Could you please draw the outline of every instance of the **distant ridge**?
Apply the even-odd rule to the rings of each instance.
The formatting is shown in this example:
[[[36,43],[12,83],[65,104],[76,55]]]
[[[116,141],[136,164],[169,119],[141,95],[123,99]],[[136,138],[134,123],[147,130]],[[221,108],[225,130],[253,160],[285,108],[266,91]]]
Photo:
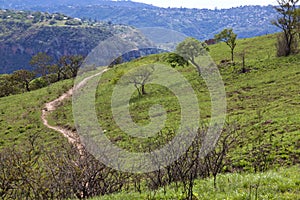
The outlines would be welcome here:
[[[133,2],[129,0],[86,0],[82,1],[78,0],[42,0],[44,1],[36,0],[10,0],[12,1],[6,0],[0,0],[0,5],[2,8],[13,9],[22,9],[20,10],[35,8],[33,7],[38,7],[42,6],[43,7],[64,6],[87,6],[91,5],[112,6],[117,6],[134,7],[138,8],[139,7],[144,7],[142,8],[149,7],[154,7],[154,6],[142,3],[137,2]]]
[[[42,1],[36,0],[0,0],[0,7],[4,8],[53,12],[57,12],[64,13],[73,17],[86,18],[94,20],[104,21],[119,24],[128,24],[139,28],[148,27],[160,27],[172,29],[202,40],[210,39],[224,28],[232,27],[237,34],[239,38],[246,38],[278,32],[279,30],[271,24],[271,21],[276,18],[276,13],[272,6],[244,6],[228,9],[214,9],[216,10],[202,9],[172,8],[162,8],[146,4],[129,1],[89,0],[82,1],[78,0],[66,0],[56,1],[46,0]]]
[[[81,55],[85,56],[89,54],[92,49],[96,47],[99,42],[104,40],[120,30],[123,32],[133,28],[123,25],[116,25],[72,18],[66,15],[57,13],[53,14],[39,12],[4,10],[0,10],[0,28],[1,32],[0,39],[0,74],[5,73],[10,73],[19,69],[30,69],[29,62],[32,56],[40,52],[45,52],[56,60],[64,55]]]

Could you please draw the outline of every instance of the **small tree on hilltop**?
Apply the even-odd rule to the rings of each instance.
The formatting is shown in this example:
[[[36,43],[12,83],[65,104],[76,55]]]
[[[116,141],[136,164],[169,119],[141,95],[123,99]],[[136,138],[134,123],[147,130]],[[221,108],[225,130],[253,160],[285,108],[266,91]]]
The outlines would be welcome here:
[[[273,21],[272,24],[276,26],[282,30],[282,34],[278,38],[277,51],[277,55],[280,56],[288,56],[291,54],[296,53],[297,49],[295,46],[297,43],[295,35],[297,34],[297,27],[299,27],[299,11],[297,11],[297,6],[296,4],[300,1],[298,0],[276,0],[279,5],[274,7],[275,9],[279,15],[278,19]]]
[[[230,47],[231,51],[231,60],[233,63],[234,59],[234,50],[236,46],[236,44],[237,34],[234,33],[232,29],[224,29],[223,31],[218,34],[215,35],[215,40],[218,42],[224,42]]]
[[[130,84],[134,84],[134,86],[137,90],[140,96],[147,94],[145,90],[145,85],[149,82],[150,82],[152,78],[152,74],[154,73],[155,69],[154,65],[148,65],[150,66],[145,66],[141,68],[136,69],[132,71],[128,74],[126,78],[127,80],[126,82]]]
[[[196,67],[200,77],[201,74],[201,68],[198,63],[194,60],[198,57],[201,56],[205,56],[209,50],[207,44],[198,40],[194,38],[187,38],[176,47],[176,53],[181,56],[186,60],[187,60],[192,63]]]

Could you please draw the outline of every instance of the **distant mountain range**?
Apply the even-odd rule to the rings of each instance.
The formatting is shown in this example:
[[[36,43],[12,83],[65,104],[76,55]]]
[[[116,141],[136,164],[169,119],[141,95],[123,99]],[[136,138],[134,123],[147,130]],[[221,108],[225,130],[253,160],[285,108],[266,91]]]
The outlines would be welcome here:
[[[56,1],[50,0],[42,0],[44,1],[38,0],[0,0],[0,5],[4,7],[12,9],[26,9],[40,6],[45,7],[62,6],[60,5],[69,6],[88,6],[92,5],[111,6],[116,6],[133,7],[137,8],[154,7],[154,6],[142,3],[134,2],[133,2],[129,0],[83,0],[85,1],[77,0],[54,0]]]
[[[276,13],[272,6],[246,6],[227,9],[217,9],[213,10],[203,9],[171,8],[162,8],[136,2],[121,0],[116,1],[102,0],[87,0],[83,1],[77,0],[61,0],[57,1],[49,0],[0,0],[0,7],[7,9],[30,10],[42,11],[54,13],[57,12],[66,14],[70,16],[84,19],[104,21],[115,24],[125,24],[134,26],[139,28],[150,27],[161,27],[175,30],[190,36],[203,40],[213,38],[215,34],[226,28],[232,27],[237,34],[239,38],[247,38],[277,32],[280,30],[271,24],[272,20],[276,19]]]
[[[125,32],[132,29],[131,27],[123,25],[114,25],[105,23],[86,21],[70,17],[63,14],[53,14],[37,12],[25,11],[0,10],[0,74],[5,73],[10,73],[19,69],[30,69],[29,62],[32,56],[40,52],[44,52],[51,56],[56,60],[63,55],[87,55],[97,46],[99,42],[104,40],[120,31]]]

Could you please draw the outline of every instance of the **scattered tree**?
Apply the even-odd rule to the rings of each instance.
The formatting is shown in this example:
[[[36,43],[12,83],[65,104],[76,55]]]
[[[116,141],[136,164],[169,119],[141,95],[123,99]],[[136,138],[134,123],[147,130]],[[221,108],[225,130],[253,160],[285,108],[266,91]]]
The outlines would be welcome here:
[[[196,67],[200,77],[201,74],[201,68],[197,62],[196,63],[195,59],[200,56],[205,56],[209,50],[207,44],[198,40],[194,38],[188,37],[190,38],[187,38],[176,47],[176,53],[184,58],[184,59],[189,61]]]
[[[35,77],[35,73],[27,70],[21,69],[23,70],[18,70],[13,72],[12,77],[12,79],[16,81],[21,83],[24,87],[26,91],[30,91],[29,85],[30,81],[32,81]]]
[[[1,75],[0,76],[0,97],[9,96],[7,95],[15,94],[19,92],[19,88],[17,87],[16,86],[16,81],[13,80],[11,74],[3,74]]]
[[[273,21],[272,23],[276,26],[282,30],[282,34],[283,35],[278,38],[277,51],[277,55],[280,56],[288,56],[291,54],[296,53],[296,49],[292,47],[294,47],[295,43],[297,43],[295,36],[297,32],[296,31],[297,27],[299,23],[299,17],[297,17],[297,6],[296,4],[300,1],[298,0],[277,0],[278,6],[275,6],[275,9],[279,15],[278,19]]]
[[[84,56],[78,55],[62,56],[57,62],[53,64],[53,58],[45,53],[39,53],[31,58],[30,64],[33,68],[33,71],[25,70],[23,69],[15,71],[11,74],[6,74],[0,75],[0,97],[7,96],[12,94],[16,94],[27,91],[38,89],[46,86],[52,83],[65,79],[72,78],[76,77],[78,71],[80,67],[84,60]],[[94,65],[86,66],[85,69],[87,71],[96,69]],[[36,75],[42,76],[35,79]]]
[[[115,67],[114,66],[122,63],[123,61],[123,60],[122,56],[120,56],[116,58],[109,66],[109,68]]]
[[[127,80],[127,84],[134,84],[134,85],[138,92],[140,96],[145,95],[146,93],[145,89],[145,85],[151,80],[151,77],[155,69],[154,65],[150,65],[148,66],[144,66],[135,70],[128,74],[126,78]]]
[[[49,72],[53,74],[56,74],[56,81],[58,81],[62,80],[62,76],[63,74],[65,79],[66,78],[65,73],[65,67],[58,64],[54,64],[50,66],[49,67]]]
[[[65,71],[64,73],[66,73],[66,71],[69,71],[71,73],[71,77],[73,78],[77,76],[77,73],[80,67],[84,60],[84,57],[81,55],[73,55],[71,56],[62,56],[59,61],[58,70],[62,72]]]
[[[215,40],[218,42],[224,42],[230,47],[231,51],[231,60],[233,63],[234,59],[234,50],[236,46],[236,44],[237,34],[234,33],[232,29],[224,29],[223,31],[218,34],[215,35]]]
[[[53,60],[53,58],[45,53],[43,53],[41,52],[34,56],[33,56],[31,60],[30,59],[30,64],[34,69],[37,75],[41,75],[41,76],[46,78],[48,82],[49,85],[51,83],[47,77],[48,72],[49,74],[49,69]]]

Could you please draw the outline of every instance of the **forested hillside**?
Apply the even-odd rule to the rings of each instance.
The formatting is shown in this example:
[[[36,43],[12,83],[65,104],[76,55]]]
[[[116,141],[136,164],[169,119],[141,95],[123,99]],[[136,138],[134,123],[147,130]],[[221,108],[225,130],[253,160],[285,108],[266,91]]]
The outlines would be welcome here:
[[[262,35],[279,31],[276,27],[271,25],[271,21],[276,18],[276,12],[272,6],[247,6],[228,9],[214,9],[216,10],[200,9],[172,8],[161,8],[145,4],[128,1],[109,1],[101,0],[97,1],[93,0],[87,1],[68,0],[60,1],[44,1],[42,2],[34,0],[18,1],[20,0],[6,1],[0,1],[0,7],[5,8],[28,10],[33,10],[53,12],[61,12],[69,15],[73,17],[85,18],[95,20],[101,20],[114,23],[119,23],[131,25],[139,28],[146,27],[162,27],[172,29],[201,40],[212,38],[217,33],[221,30],[231,26],[240,38],[244,38]]]
[[[63,5],[72,6],[80,6],[93,5],[114,6],[118,6],[133,7],[137,8],[139,7],[143,8],[148,7],[154,7],[143,3],[133,2],[129,0],[115,0],[117,1],[111,0],[87,0],[83,1],[77,0],[58,0],[60,1],[45,0],[42,2],[38,0],[1,0],[0,3],[3,7],[5,7],[17,9],[26,9],[31,7],[42,6],[46,7],[47,5],[48,7],[55,6]]]
[[[40,12],[0,10],[0,28],[1,32],[0,37],[0,73],[10,73],[20,68],[30,69],[29,62],[32,56],[40,52],[44,52],[57,59],[63,55],[81,55],[85,56],[101,41],[107,38],[116,32],[117,32],[130,27],[123,25],[114,25],[106,23],[93,22],[76,18],[72,18],[63,14],[52,14]]]

